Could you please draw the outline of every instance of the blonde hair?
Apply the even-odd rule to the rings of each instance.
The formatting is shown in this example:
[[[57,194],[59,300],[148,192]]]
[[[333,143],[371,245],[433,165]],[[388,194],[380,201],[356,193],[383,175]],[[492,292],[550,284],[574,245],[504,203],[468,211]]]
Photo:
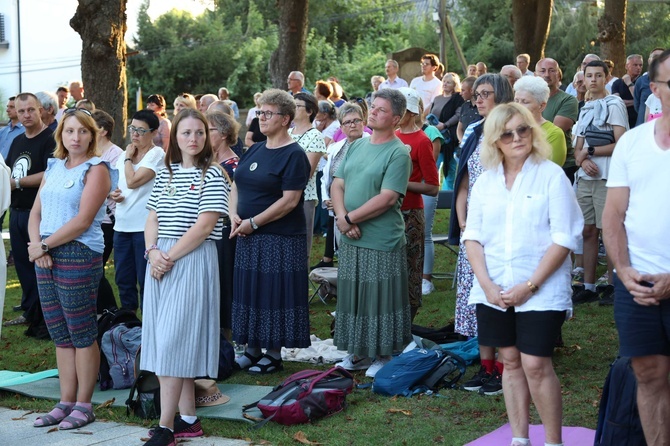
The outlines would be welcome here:
[[[546,139],[545,133],[537,123],[530,112],[524,107],[519,104],[513,103],[505,103],[497,106],[490,112],[485,121],[484,126],[484,137],[482,144],[480,155],[481,165],[487,169],[495,169],[503,162],[504,156],[497,144],[502,133],[505,133],[505,126],[510,120],[516,116],[520,116],[526,125],[531,128],[532,149],[530,155],[536,163],[547,160],[551,153],[551,148]]]
[[[195,109],[197,109],[197,104],[194,96],[188,93],[182,93],[176,97],[173,104],[175,108],[178,103],[180,103],[184,105],[188,108]]]
[[[461,92],[462,86],[461,82],[460,77],[457,73],[453,72],[447,72],[442,79],[443,82],[446,78],[451,78],[454,84],[454,92],[459,93]]]
[[[69,153],[62,140],[62,135],[66,121],[73,117],[92,134],[92,139],[87,150],[86,155],[90,158],[99,155],[97,144],[97,136],[99,131],[96,122],[89,112],[79,109],[70,109],[71,111],[64,113],[60,121],[54,134],[54,138],[56,142],[56,147],[53,154],[54,158],[61,159],[66,159]]]

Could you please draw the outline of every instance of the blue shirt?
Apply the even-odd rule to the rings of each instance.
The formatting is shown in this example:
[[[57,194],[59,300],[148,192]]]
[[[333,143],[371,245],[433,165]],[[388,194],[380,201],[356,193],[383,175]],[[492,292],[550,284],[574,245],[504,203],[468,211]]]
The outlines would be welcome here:
[[[6,159],[11,145],[15,137],[25,132],[25,128],[20,122],[15,125],[10,121],[6,127],[0,129],[0,153],[5,161]]]

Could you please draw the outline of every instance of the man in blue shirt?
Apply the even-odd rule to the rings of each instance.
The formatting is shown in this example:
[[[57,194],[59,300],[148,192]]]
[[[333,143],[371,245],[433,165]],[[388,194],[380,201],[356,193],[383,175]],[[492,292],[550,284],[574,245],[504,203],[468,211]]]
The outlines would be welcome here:
[[[8,125],[0,130],[0,153],[5,160],[9,152],[9,149],[15,137],[25,132],[25,128],[19,121],[15,106],[15,97],[13,96],[8,99],[6,111],[9,119]]]
[[[648,97],[651,93],[650,80],[647,72],[646,72],[636,80],[634,90],[634,108],[637,113],[637,118],[636,127],[644,123],[646,106],[645,103]],[[651,62],[663,52],[663,48],[656,48],[651,51],[647,64],[651,64]]]

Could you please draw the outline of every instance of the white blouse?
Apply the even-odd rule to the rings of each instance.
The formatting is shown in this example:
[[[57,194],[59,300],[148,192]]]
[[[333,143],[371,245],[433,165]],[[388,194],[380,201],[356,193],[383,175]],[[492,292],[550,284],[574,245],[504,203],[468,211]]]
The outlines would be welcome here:
[[[516,178],[510,191],[506,187],[502,163],[497,169],[485,171],[477,180],[471,194],[466,225],[462,238],[479,242],[483,246],[488,274],[504,291],[528,280],[536,269],[550,246],[554,243],[574,251],[582,234],[584,220],[572,187],[562,169],[547,159],[539,163],[529,158]],[[563,263],[542,285],[539,289],[525,304],[515,307],[515,311],[563,311],[571,308],[571,263],[569,255]],[[481,286],[475,277],[468,304],[483,304],[499,310],[504,310],[488,302]]]

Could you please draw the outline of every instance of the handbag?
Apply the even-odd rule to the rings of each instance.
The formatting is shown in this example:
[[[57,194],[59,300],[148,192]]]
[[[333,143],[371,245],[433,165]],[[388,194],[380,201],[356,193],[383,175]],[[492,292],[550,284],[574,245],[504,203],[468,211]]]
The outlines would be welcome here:
[[[585,131],[584,137],[590,148],[591,147],[595,147],[604,146],[615,142],[614,134],[612,130],[601,130],[591,123],[587,127]]]

